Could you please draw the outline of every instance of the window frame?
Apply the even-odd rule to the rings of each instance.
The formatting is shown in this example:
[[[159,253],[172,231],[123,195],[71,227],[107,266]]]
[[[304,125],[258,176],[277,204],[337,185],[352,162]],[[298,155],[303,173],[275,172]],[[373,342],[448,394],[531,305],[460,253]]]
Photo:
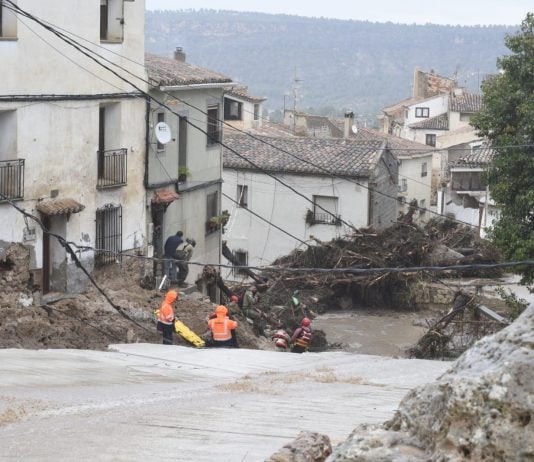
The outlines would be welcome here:
[[[425,144],[430,146],[435,147],[436,145],[436,134],[426,134],[425,137]]]
[[[95,248],[100,250],[95,251],[94,258],[95,266],[102,266],[107,264],[116,262],[121,260],[123,232],[122,219],[123,216],[122,205],[108,204],[100,208],[96,209],[95,222]]]
[[[340,218],[338,214],[339,206],[339,197],[335,196],[313,195],[313,205],[312,216],[313,224],[317,224],[340,225]],[[332,199],[334,207],[334,213],[330,212],[325,212],[322,208],[329,209],[328,207],[319,208],[318,199]],[[330,218],[328,219],[327,215],[330,215]]]
[[[415,117],[418,118],[429,118],[429,107],[415,107]]]
[[[207,130],[206,128],[207,147],[213,147],[221,142],[221,136],[220,113],[220,104],[208,106],[207,111]]]
[[[233,253],[235,260],[238,265],[236,266],[248,266],[248,259],[249,255],[248,251],[239,249],[239,250],[234,251]],[[233,268],[232,271],[234,276],[246,276],[247,274],[245,270],[237,268]]]
[[[421,177],[426,177],[428,174],[428,167],[427,162],[423,162],[421,165]]]
[[[237,198],[236,202],[238,203],[238,207],[247,208],[248,206],[248,185],[242,184],[237,184],[237,194],[236,198]]]
[[[156,124],[160,123],[161,122],[165,123],[165,112],[163,111],[158,111],[156,114]],[[156,148],[157,152],[165,152],[165,145],[157,140],[156,141]]]

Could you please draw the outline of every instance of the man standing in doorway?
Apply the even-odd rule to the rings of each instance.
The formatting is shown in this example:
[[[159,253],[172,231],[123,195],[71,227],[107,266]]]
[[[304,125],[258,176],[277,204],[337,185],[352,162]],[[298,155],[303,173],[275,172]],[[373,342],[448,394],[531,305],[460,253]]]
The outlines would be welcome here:
[[[164,248],[164,273],[170,280],[172,282],[176,281],[177,277],[177,268],[175,260],[175,254],[177,249],[183,241],[183,232],[178,230],[175,235],[168,237],[165,243]]]

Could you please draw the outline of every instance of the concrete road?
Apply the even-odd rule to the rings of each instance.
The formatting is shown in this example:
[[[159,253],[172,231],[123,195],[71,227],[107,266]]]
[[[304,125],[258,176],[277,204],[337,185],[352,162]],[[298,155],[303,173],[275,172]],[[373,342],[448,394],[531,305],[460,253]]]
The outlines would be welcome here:
[[[0,461],[143,461],[162,460],[185,461],[261,461],[297,436],[302,429],[328,434],[334,444],[341,442],[358,423],[380,423],[390,418],[404,394],[414,386],[431,381],[447,369],[450,363],[430,361],[399,359],[337,352],[296,354],[251,350],[212,349],[198,350],[192,348],[146,344],[112,345],[109,352],[74,350],[0,350]]]

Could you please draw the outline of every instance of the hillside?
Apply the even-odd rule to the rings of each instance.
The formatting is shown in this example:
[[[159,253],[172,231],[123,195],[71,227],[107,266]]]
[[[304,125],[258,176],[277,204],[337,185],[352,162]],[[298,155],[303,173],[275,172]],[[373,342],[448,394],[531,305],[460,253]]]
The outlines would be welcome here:
[[[146,51],[169,56],[178,45],[184,48],[188,61],[229,75],[235,80],[247,84],[253,94],[268,97],[267,108],[282,109],[283,95],[291,92],[295,71],[301,80],[299,109],[313,108],[315,113],[350,108],[360,114],[374,115],[381,107],[409,96],[413,71],[416,66],[424,70],[434,69],[439,75],[452,76],[456,71],[459,83],[475,90],[484,75],[496,72],[496,58],[506,53],[503,41],[505,34],[515,32],[515,28],[503,26],[470,27],[427,25],[407,25],[266,14],[208,10],[188,11],[146,11]]]

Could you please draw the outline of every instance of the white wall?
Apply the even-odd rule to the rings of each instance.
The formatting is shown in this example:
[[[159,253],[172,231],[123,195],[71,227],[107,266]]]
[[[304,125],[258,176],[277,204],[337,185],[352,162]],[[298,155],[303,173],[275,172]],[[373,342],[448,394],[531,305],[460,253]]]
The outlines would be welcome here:
[[[94,247],[96,209],[111,203],[122,206],[122,247],[127,250],[144,245],[146,220],[143,180],[145,152],[145,100],[137,98],[108,97],[99,99],[102,95],[136,91],[97,66],[72,48],[61,43],[28,19],[23,19],[33,30],[47,39],[59,52],[50,47],[24,26],[18,27],[17,40],[0,41],[0,59],[8,72],[3,75],[1,93],[17,95],[68,95],[58,100],[48,102],[38,98],[34,101],[0,102],[0,111],[12,110],[15,118],[16,138],[14,152],[3,153],[1,158],[25,159],[24,200],[18,204],[32,214],[40,215],[36,208],[38,201],[50,199],[52,189],[57,191],[57,199],[71,198],[86,206],[83,211],[69,216],[64,231],[66,240]],[[144,63],[144,1],[124,2],[124,42],[102,45],[125,57],[119,57],[95,46],[100,44],[99,34],[100,2],[83,0],[19,0],[20,7],[43,19],[86,38],[96,44],[90,46],[110,59],[144,77],[144,68],[132,63],[128,59]],[[110,189],[97,190],[97,159],[100,105],[116,104],[113,110],[113,148],[127,148],[127,185]],[[19,242],[23,239],[24,222],[10,204],[0,204],[0,215],[9,219],[9,226],[0,226],[0,241]],[[26,242],[32,253],[32,269],[42,269],[42,233],[30,220],[29,225],[37,229],[35,240]],[[82,252],[79,256],[92,268],[92,252]],[[65,255],[65,261],[69,267],[67,278],[75,271],[71,259]],[[76,99],[77,95],[95,95],[95,99]],[[58,263],[59,257],[55,253],[53,259]],[[67,288],[77,289],[67,282]],[[110,83],[102,82],[98,75]],[[79,67],[86,67],[90,72]]]
[[[314,207],[310,203],[273,179],[261,173],[225,169],[223,173],[223,193],[236,200],[238,184],[248,185],[248,207],[257,214],[302,240],[307,241],[312,236],[325,241],[342,236],[348,231],[346,227],[324,224],[309,226],[305,221],[306,212]],[[223,197],[223,209],[228,209],[232,214],[223,237],[232,251],[243,250],[248,252],[250,265],[266,265],[271,263],[278,257],[289,254],[293,249],[304,246],[296,240],[290,237]],[[344,180],[318,177],[276,174],[279,178],[292,186],[311,200],[313,195],[338,196],[338,213],[343,220],[357,227],[366,227],[368,223],[368,190]],[[364,185],[368,185],[366,180],[357,180]]]
[[[442,95],[408,106],[408,115],[405,121],[405,126],[425,120],[428,118],[416,117],[416,108],[421,107],[429,107],[429,118],[431,118],[447,112],[448,106],[448,95]]]
[[[431,190],[432,172],[432,153],[428,153],[424,155],[411,157],[404,157],[400,158],[401,162],[399,169],[399,184],[402,184],[403,179],[406,179],[407,189],[405,192],[400,192],[399,195],[406,198],[406,205],[403,211],[407,212],[407,206],[412,199],[416,199],[419,205],[425,199],[426,209],[433,209],[430,207],[432,194]],[[433,216],[428,212],[421,217],[419,213],[416,214],[416,217],[425,221]],[[427,176],[421,177],[422,165],[426,161],[427,167]]]

